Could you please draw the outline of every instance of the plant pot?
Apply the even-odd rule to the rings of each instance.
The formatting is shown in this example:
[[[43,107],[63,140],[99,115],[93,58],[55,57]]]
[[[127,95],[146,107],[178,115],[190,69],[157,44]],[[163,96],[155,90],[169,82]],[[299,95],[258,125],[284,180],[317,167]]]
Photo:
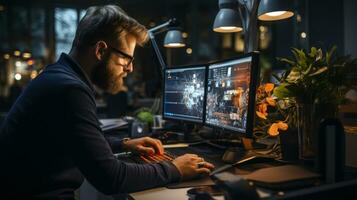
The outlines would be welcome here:
[[[299,159],[298,136],[298,131],[296,128],[292,128],[286,131],[282,131],[279,135],[281,154],[281,159],[285,161],[296,161]]]
[[[299,152],[299,158],[302,160],[312,160],[316,154],[316,150],[317,146],[316,142],[317,132],[318,131],[317,126],[320,117],[317,116],[316,109],[316,104],[298,104],[297,107],[297,126],[298,130]]]
[[[316,157],[317,149],[317,140],[319,128],[320,123],[321,119],[328,117],[335,117],[337,114],[336,109],[337,111],[337,106],[332,104],[318,104],[315,103],[311,104],[297,104],[297,127],[298,131],[299,151],[299,158],[302,160],[312,160]]]

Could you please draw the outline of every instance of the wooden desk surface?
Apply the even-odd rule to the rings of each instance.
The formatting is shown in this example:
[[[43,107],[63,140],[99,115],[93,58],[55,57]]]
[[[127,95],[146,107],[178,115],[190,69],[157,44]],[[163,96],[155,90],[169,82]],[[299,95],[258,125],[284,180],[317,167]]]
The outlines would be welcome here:
[[[156,188],[138,192],[130,194],[131,197],[136,200],[156,200],[160,199],[175,200],[184,200],[188,199],[187,192],[190,188],[170,189],[169,189],[165,187],[159,187],[161,188]],[[257,189],[258,195],[259,193],[260,198],[266,198],[271,196],[271,194],[263,190],[259,189]],[[224,196],[223,195],[221,196],[214,196],[214,200],[224,200]]]
[[[161,188],[156,188],[143,191],[130,194],[130,196],[136,200],[157,200],[161,199],[174,200],[184,200],[188,199],[187,192],[188,189],[190,189],[190,188],[170,189],[169,189],[165,187],[159,187]],[[222,196],[215,196],[214,198],[217,200],[224,200],[224,197]]]
[[[130,196],[134,198],[136,200],[155,200],[162,199],[177,200],[188,199],[188,197],[186,194],[188,189],[191,189],[189,188],[173,189],[169,189],[165,187],[159,187],[161,188],[156,188],[138,192],[130,194]]]

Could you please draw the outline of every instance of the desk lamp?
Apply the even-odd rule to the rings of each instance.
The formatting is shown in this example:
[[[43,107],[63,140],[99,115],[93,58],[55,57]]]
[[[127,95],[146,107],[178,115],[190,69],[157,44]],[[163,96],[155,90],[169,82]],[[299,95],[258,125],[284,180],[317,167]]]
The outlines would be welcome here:
[[[155,35],[161,33],[165,31],[168,31],[164,39],[164,47],[169,48],[177,48],[184,47],[185,45],[183,41],[182,35],[181,31],[179,27],[179,23],[174,17],[166,22],[160,25],[154,27],[148,30],[149,37],[157,57],[161,66],[161,71],[163,71],[166,67],[166,65],[163,58],[156,41],[155,39]]]
[[[213,27],[214,32],[227,33],[244,31],[245,36],[244,39],[244,52],[246,53],[258,50],[257,23],[257,19],[264,21],[274,21],[286,19],[292,17],[294,13],[292,8],[293,2],[292,0],[219,0],[219,6],[220,10],[216,16]]]
[[[156,55],[160,64],[161,70],[160,69],[162,78],[163,76],[163,72],[166,67],[167,67],[159,48],[157,43],[155,39],[155,35],[163,32],[167,31],[167,33],[164,39],[164,47],[169,48],[178,48],[183,47],[186,45],[183,41],[181,30],[179,26],[179,22],[174,18],[173,18],[168,20],[168,21],[164,23],[154,27],[148,30],[149,37]],[[155,101],[153,107],[152,105],[152,110],[156,113],[161,113],[162,107],[161,109],[162,103],[161,105],[162,100],[161,98],[156,100]]]

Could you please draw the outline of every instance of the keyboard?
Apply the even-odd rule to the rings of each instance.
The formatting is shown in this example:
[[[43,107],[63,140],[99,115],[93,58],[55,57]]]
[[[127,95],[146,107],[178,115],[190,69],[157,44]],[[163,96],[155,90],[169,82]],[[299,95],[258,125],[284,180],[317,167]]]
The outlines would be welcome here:
[[[133,163],[142,164],[152,164],[164,161],[168,161],[170,162],[174,160],[177,156],[174,155],[166,151],[165,151],[163,155],[156,154],[150,155],[137,155],[123,156],[117,157],[121,160]]]
[[[177,157],[173,155],[172,154],[165,151],[163,155],[156,154],[150,155],[142,155],[138,156],[141,161],[141,162],[148,163],[156,163],[164,161],[172,161]]]
[[[141,164],[152,163],[157,163],[163,161],[170,161],[174,160],[177,156],[183,155],[187,153],[197,154],[198,156],[203,157],[206,161],[211,163],[217,167],[218,167],[222,166],[226,164],[221,159],[224,152],[224,150],[215,148],[212,148],[212,146],[204,144],[200,145],[196,145],[195,147],[175,148],[165,149],[165,151],[163,155],[153,154],[155,155],[146,155],[130,154],[126,154],[116,157],[119,159],[126,162]]]

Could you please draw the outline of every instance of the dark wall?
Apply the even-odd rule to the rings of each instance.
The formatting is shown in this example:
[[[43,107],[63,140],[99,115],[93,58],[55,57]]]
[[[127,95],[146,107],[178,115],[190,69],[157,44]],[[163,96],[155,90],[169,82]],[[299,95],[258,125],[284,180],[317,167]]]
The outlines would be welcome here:
[[[344,47],[345,52],[343,53],[352,55],[353,57],[357,57],[357,1],[355,0],[344,0],[344,39],[345,39],[344,43],[345,49]]]
[[[337,50],[340,54],[344,53],[344,1],[328,0],[308,0],[308,16],[309,20],[308,28],[309,46],[318,46],[326,48],[330,48],[331,46],[336,45],[338,49]]]

